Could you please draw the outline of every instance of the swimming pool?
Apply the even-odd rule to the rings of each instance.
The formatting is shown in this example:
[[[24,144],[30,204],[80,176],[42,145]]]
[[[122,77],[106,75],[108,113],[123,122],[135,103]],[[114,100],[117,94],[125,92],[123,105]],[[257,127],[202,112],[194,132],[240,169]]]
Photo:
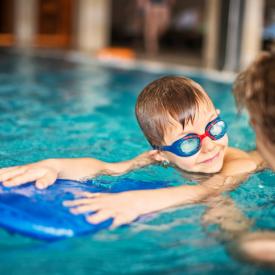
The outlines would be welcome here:
[[[154,79],[167,74],[181,74],[180,70],[154,73],[143,70],[107,66],[94,63],[73,62],[61,57],[33,56],[1,50],[0,55],[0,132],[1,138],[0,167],[27,163],[46,158],[91,156],[108,161],[117,161],[130,158],[149,148],[140,131],[134,117],[134,106],[137,95],[144,86]],[[240,274],[270,274],[267,270],[238,261],[229,255],[223,242],[212,233],[220,233],[217,227],[211,228],[211,234],[201,224],[201,218],[206,209],[204,205],[183,207],[157,215],[155,218],[111,231],[104,231],[92,236],[85,236],[49,244],[33,240],[17,235],[11,235],[0,229],[0,274],[112,274],[219,274],[223,272],[232,272]],[[251,176],[248,181],[230,194],[235,203],[246,215],[254,220],[253,230],[275,228],[274,218],[275,214],[274,201],[274,174],[268,171]],[[237,116],[230,84],[212,80],[200,74],[187,75],[199,82],[209,93],[217,107],[222,110],[222,117],[228,121],[230,129],[229,136],[231,145],[248,150],[255,148],[254,131],[248,126],[247,115]],[[172,169],[164,169],[160,167],[150,167],[128,174],[127,177],[151,181],[167,179],[177,184],[183,183],[181,175]]]

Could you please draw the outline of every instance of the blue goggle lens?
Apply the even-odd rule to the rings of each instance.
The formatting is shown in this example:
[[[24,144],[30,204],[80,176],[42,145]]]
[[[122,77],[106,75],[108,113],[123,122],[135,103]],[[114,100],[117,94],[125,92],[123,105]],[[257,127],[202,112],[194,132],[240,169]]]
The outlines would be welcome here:
[[[185,154],[183,155],[188,155],[193,153],[194,151],[198,150],[199,147],[200,149],[200,139],[197,137],[193,137],[191,138],[190,138],[183,140],[182,141],[179,147],[180,147],[180,150]]]
[[[214,137],[216,139],[218,139],[224,136],[226,132],[226,127],[227,129],[226,123],[223,121],[221,120],[219,121],[213,125],[212,126],[209,130],[210,135]]]

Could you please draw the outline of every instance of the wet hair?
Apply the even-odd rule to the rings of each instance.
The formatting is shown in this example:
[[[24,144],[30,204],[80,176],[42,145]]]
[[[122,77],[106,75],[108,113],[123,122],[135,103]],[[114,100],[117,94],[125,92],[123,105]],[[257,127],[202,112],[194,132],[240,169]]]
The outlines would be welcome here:
[[[171,118],[177,121],[182,125],[183,129],[189,122],[193,123],[195,116],[199,109],[199,105],[203,102],[207,104],[212,104],[212,103],[208,96],[200,87],[200,86],[190,79],[183,77],[171,76],[167,76],[154,81],[145,87],[137,99],[136,108],[136,116],[140,126],[145,136],[151,145],[164,145],[164,137],[172,123]]]
[[[245,70],[239,74],[234,84],[233,90],[235,95],[236,102],[240,111],[244,106],[249,111],[251,119],[259,126],[264,135],[271,143],[275,144],[275,53],[264,52],[260,54],[256,60]]]

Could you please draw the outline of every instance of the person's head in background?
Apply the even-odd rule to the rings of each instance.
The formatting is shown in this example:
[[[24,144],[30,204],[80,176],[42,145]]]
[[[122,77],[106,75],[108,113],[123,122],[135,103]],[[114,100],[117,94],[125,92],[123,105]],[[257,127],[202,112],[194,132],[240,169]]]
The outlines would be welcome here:
[[[158,161],[168,162],[185,171],[191,172],[210,173],[215,173],[220,171],[223,166],[224,157],[228,142],[228,138],[226,132],[226,124],[219,117],[219,111],[215,109],[214,105],[209,97],[200,85],[190,79],[182,77],[168,76],[154,81],[145,87],[138,98],[136,106],[136,114],[138,122],[145,136],[149,142],[155,149],[159,149]]]
[[[266,52],[259,55],[253,63],[245,70],[239,74],[234,84],[234,88],[233,88],[237,104],[240,110],[244,107],[248,110],[251,124],[255,131],[257,147],[262,156],[275,171],[275,53],[268,53]]]

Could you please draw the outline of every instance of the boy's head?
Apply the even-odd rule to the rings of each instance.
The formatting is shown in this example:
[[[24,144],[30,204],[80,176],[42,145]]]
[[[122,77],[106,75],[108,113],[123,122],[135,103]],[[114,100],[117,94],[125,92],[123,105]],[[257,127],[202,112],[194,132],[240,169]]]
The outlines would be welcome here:
[[[136,105],[136,115],[140,126],[150,144],[154,147],[161,148],[158,158],[159,161],[169,161],[185,171],[195,172],[212,173],[217,172],[222,168],[224,155],[228,142],[227,136],[225,132],[216,139],[211,137],[211,133],[215,134],[220,132],[222,122],[214,120],[218,117],[218,113],[211,100],[200,85],[188,78],[187,77],[164,77],[153,82],[146,86],[138,98]],[[178,149],[183,149],[188,153],[186,155],[177,153]],[[192,139],[195,135],[190,134],[202,135],[196,139]],[[211,131],[205,131],[206,127]],[[197,146],[194,151],[192,148]],[[168,145],[169,150],[166,149]]]
[[[246,107],[249,112],[251,123],[256,133],[257,146],[262,155],[269,163],[275,169],[275,126],[275,53],[261,53],[258,57],[249,67],[238,75],[234,85],[234,94],[239,108]]]

